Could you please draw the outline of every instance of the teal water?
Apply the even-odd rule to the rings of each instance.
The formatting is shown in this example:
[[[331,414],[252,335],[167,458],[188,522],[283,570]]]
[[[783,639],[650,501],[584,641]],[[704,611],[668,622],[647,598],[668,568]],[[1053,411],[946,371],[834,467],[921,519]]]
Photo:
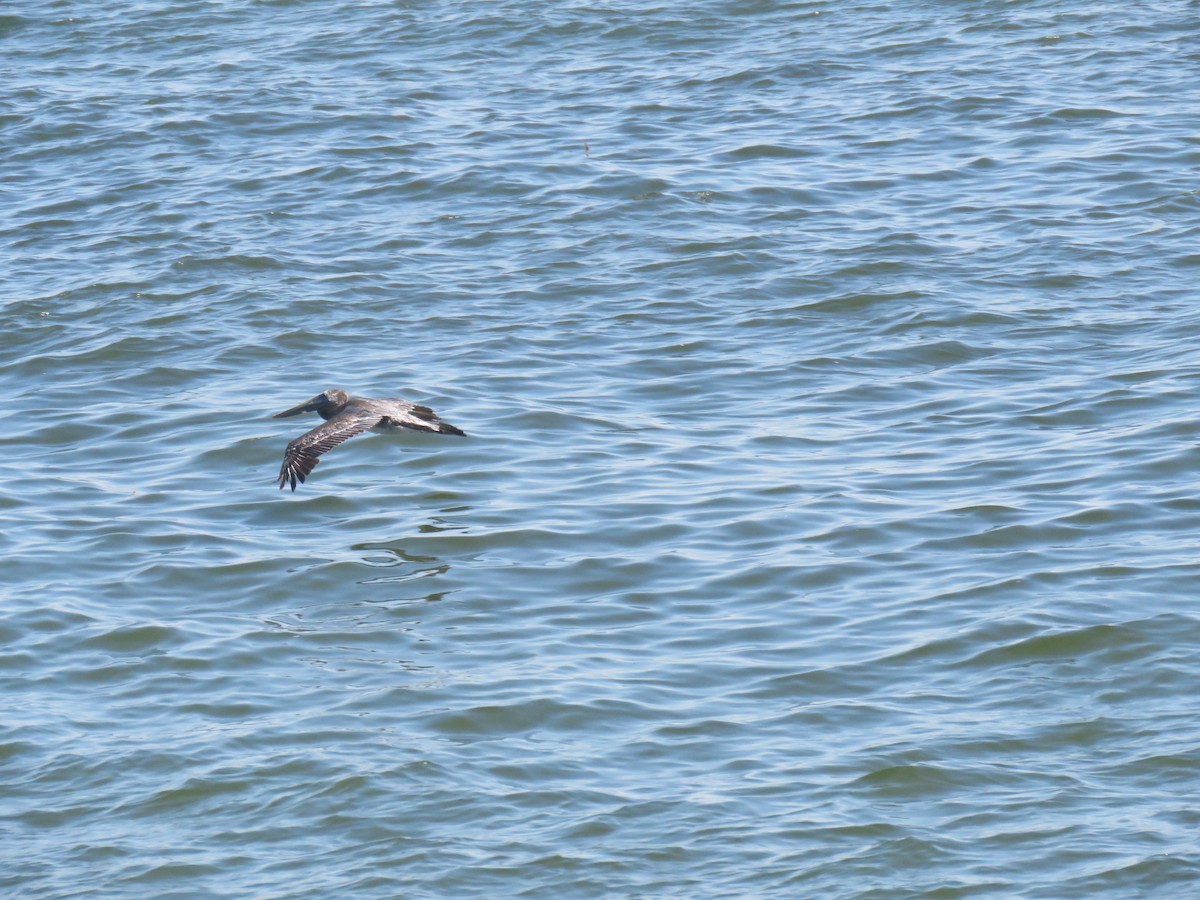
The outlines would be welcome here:
[[[1200,896],[1197,557],[1197,315],[1200,11],[1194,3],[972,2],[569,4],[16,2],[0,12],[0,514],[0,891],[15,897],[552,897],[1107,898]],[[327,387],[428,402],[470,437],[359,437],[333,452],[295,494],[274,488],[285,444],[316,421],[269,417]]]

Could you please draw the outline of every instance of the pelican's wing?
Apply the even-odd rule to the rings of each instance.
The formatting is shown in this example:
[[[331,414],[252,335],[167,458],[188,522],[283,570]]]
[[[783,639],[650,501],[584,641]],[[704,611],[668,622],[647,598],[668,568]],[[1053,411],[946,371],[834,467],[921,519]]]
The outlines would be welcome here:
[[[348,411],[339,414],[289,443],[286,450],[279,476],[279,488],[283,489],[290,481],[291,489],[296,491],[297,481],[303,483],[318,463],[320,456],[352,437],[368,430],[380,422],[380,415],[363,416]]]
[[[464,435],[462,430],[441,420],[437,414],[429,407],[398,398],[392,398],[385,402],[395,407],[385,416],[395,425],[415,430],[445,434]]]

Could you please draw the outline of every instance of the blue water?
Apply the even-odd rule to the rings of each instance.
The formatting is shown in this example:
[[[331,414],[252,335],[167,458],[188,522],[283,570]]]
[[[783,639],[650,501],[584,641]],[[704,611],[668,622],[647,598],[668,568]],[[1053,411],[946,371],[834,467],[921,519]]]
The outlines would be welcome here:
[[[1200,897],[1197,558],[1197,272],[1200,268],[1199,8],[1181,0],[1124,6],[1081,2],[490,4],[16,0],[0,12],[0,712],[0,891],[14,897],[586,897],[1059,898]],[[469,435],[358,436],[330,453],[296,493],[275,488],[285,444],[320,420],[270,417],[327,387],[427,403]]]

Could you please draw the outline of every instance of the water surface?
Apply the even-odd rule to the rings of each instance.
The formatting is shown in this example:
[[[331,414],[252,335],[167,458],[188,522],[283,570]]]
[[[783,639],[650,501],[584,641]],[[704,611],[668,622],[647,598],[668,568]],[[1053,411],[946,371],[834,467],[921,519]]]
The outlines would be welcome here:
[[[1200,883],[1197,685],[1196,315],[1199,13],[1189,3],[945,2],[609,4],[235,3],[168,0],[94,4],[15,2],[0,17],[1,208],[0,553],[0,889],[21,897],[1186,897]],[[274,489],[284,445],[313,422],[269,418],[327,386],[427,402],[470,437],[360,437],[333,452],[295,494]]]

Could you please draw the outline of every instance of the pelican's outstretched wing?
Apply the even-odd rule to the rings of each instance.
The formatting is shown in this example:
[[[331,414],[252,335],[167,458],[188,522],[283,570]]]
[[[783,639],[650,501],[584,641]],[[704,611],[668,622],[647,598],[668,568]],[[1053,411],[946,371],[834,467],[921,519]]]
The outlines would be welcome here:
[[[297,481],[303,483],[319,462],[319,456],[334,448],[346,440],[368,430],[379,423],[381,418],[378,414],[364,415],[346,410],[289,443],[286,449],[279,476],[279,488],[283,489],[290,481],[292,491],[296,491]]]

